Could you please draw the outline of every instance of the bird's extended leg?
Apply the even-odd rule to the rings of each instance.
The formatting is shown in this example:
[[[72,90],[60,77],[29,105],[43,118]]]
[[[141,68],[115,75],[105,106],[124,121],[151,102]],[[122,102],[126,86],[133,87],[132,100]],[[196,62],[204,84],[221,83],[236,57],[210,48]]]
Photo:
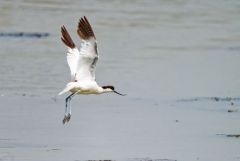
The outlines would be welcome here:
[[[66,122],[69,122],[71,117],[71,103],[70,102],[73,96],[75,96],[80,90],[76,92],[69,95],[65,100],[65,115],[63,121],[62,121],[64,125]]]
[[[73,93],[70,98],[69,96],[68,103],[68,107],[67,116],[67,120],[65,121],[69,122],[71,117],[71,100],[74,95]]]
[[[71,116],[68,112],[68,109],[70,105],[70,103],[71,97],[75,94],[73,93],[69,95],[65,100],[65,115],[63,121],[62,120],[63,124],[64,124],[69,121]]]

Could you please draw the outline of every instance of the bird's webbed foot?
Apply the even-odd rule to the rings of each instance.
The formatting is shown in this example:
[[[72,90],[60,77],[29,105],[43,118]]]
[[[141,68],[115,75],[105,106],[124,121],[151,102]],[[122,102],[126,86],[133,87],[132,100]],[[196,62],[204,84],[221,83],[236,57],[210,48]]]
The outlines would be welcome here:
[[[69,115],[65,115],[62,122],[64,123],[62,124],[64,124],[70,121],[71,117],[71,114],[67,114]]]

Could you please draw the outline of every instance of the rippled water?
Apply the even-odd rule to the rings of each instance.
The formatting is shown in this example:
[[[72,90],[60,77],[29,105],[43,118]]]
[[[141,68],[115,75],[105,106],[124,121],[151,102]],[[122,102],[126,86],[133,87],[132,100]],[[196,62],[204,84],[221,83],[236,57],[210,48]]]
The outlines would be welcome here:
[[[160,148],[162,144],[166,145],[170,142],[162,140],[161,130],[165,130],[164,135],[167,141],[176,136],[166,135],[174,131],[175,123],[171,128],[155,128],[157,122],[174,120],[179,114],[181,119],[185,119],[185,114],[178,110],[179,113],[172,109],[172,104],[165,104],[162,100],[174,98],[213,97],[238,97],[240,84],[240,0],[201,0],[153,0],[149,1],[139,0],[135,1],[99,0],[80,1],[48,0],[37,1],[31,0],[0,0],[0,33],[18,32],[35,33],[49,33],[48,37],[39,38],[19,37],[0,37],[0,90],[1,98],[0,107],[5,113],[1,114],[1,120],[7,122],[0,126],[3,141],[0,137],[0,156],[13,156],[13,160],[30,160],[36,156],[42,156],[44,160],[54,159],[55,155],[64,156],[63,160],[68,158],[67,154],[73,155],[70,159],[76,159],[72,152],[87,151],[93,152],[93,156],[101,156],[96,149],[114,147],[109,156],[134,158],[139,157],[162,157],[173,159],[195,160],[199,155],[181,156],[185,149],[193,149],[186,142],[176,141],[176,148],[172,144],[164,150]],[[120,92],[129,94],[124,98],[106,95],[98,97],[83,97],[75,100],[74,106],[84,107],[79,111],[75,111],[75,119],[80,115],[77,122],[74,118],[72,126],[63,129],[60,125],[63,112],[64,99],[60,97],[56,104],[51,99],[64,87],[70,76],[65,56],[65,47],[60,40],[60,28],[63,24],[68,28],[76,44],[80,41],[76,33],[77,20],[83,15],[87,16],[93,27],[98,41],[98,46],[100,53],[96,76],[99,84],[104,85],[113,84]],[[142,134],[134,140],[125,151],[117,153],[127,145],[133,135],[138,135],[138,132]],[[99,113],[112,119],[115,125],[109,124],[109,118],[103,118],[102,125],[97,123],[102,117],[98,116]],[[113,131],[110,136],[105,130],[110,130],[116,126],[123,131]],[[89,119],[92,115],[97,118],[86,122],[82,119]],[[183,137],[184,130],[189,130],[186,125],[179,135]],[[86,155],[82,157],[77,159],[93,159]],[[65,129],[75,133],[69,136]],[[59,149],[53,152],[49,154],[49,149]],[[162,155],[158,155],[158,148],[162,150]],[[235,130],[237,125],[233,123],[231,127]],[[56,139],[49,138],[52,132]],[[163,107],[171,108],[167,113]],[[200,131],[209,130],[201,126]],[[98,136],[94,136],[99,131],[103,133]],[[44,143],[38,141],[38,134]],[[169,155],[174,148],[175,155]],[[28,159],[28,151],[33,152]],[[94,107],[101,102],[99,109]],[[102,154],[109,154],[105,151],[101,150]],[[205,159],[214,159],[214,157],[205,157]],[[141,109],[147,115],[141,114]],[[211,133],[203,136],[215,135]],[[87,106],[90,111],[83,108]],[[167,117],[161,116],[163,112]],[[15,135],[20,131],[20,136]],[[218,147],[217,142],[213,147]],[[200,155],[205,153],[200,150]],[[60,122],[52,124],[56,120]],[[94,130],[88,126],[94,126]],[[146,145],[146,149],[140,147]],[[39,153],[38,149],[44,150]],[[35,112],[39,114],[36,118]],[[96,128],[103,126],[103,129]],[[141,131],[142,127],[146,132]]]

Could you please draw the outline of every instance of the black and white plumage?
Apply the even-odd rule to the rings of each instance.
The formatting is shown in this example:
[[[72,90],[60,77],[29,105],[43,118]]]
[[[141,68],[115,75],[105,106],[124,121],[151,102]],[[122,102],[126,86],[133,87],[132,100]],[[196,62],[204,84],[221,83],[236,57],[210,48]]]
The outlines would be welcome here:
[[[114,87],[109,85],[105,86],[99,86],[95,80],[95,74],[96,66],[98,59],[98,54],[96,37],[90,24],[85,16],[80,19],[78,24],[77,33],[82,41],[80,51],[76,46],[64,25],[61,27],[61,31],[62,35],[61,39],[68,48],[67,55],[67,60],[70,70],[71,76],[71,80],[66,86],[59,94],[59,95],[63,94],[67,92],[72,92],[66,99],[65,115],[63,120],[63,124],[69,121],[71,117],[71,109],[70,102],[71,98],[77,94],[100,94],[109,92],[113,92],[123,96],[115,90]]]

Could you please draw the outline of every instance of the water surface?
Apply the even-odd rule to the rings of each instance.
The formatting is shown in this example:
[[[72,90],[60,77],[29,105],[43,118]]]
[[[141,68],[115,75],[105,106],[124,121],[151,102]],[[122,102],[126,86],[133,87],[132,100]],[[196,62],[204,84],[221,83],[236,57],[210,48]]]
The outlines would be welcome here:
[[[11,160],[48,161],[52,160],[121,159],[141,158],[166,159],[190,161],[197,160],[239,160],[239,140],[235,138],[227,138],[216,134],[239,134],[239,112],[231,113],[226,112],[230,108],[240,109],[238,99],[233,100],[235,106],[231,107],[231,101],[225,101],[203,100],[191,102],[180,102],[176,100],[186,99],[220,97],[224,98],[229,97],[238,98],[239,94],[240,78],[239,66],[240,58],[240,1],[236,0],[226,1],[222,0],[202,1],[191,0],[113,1],[106,0],[98,1],[67,1],[1,0],[0,5],[0,33],[14,33],[18,32],[31,33],[49,33],[48,37],[39,38],[19,37],[0,37],[0,109],[0,160]],[[114,85],[120,92],[129,94],[125,97],[120,97],[115,95],[87,96],[76,97],[73,101],[73,116],[71,122],[66,126],[61,125],[64,109],[64,97],[58,97],[56,103],[53,98],[65,85],[71,79],[65,56],[65,47],[60,40],[60,28],[63,24],[68,28],[76,44],[80,42],[75,30],[80,16],[87,16],[93,27],[97,38],[100,58],[98,63],[96,77],[100,85]]]

